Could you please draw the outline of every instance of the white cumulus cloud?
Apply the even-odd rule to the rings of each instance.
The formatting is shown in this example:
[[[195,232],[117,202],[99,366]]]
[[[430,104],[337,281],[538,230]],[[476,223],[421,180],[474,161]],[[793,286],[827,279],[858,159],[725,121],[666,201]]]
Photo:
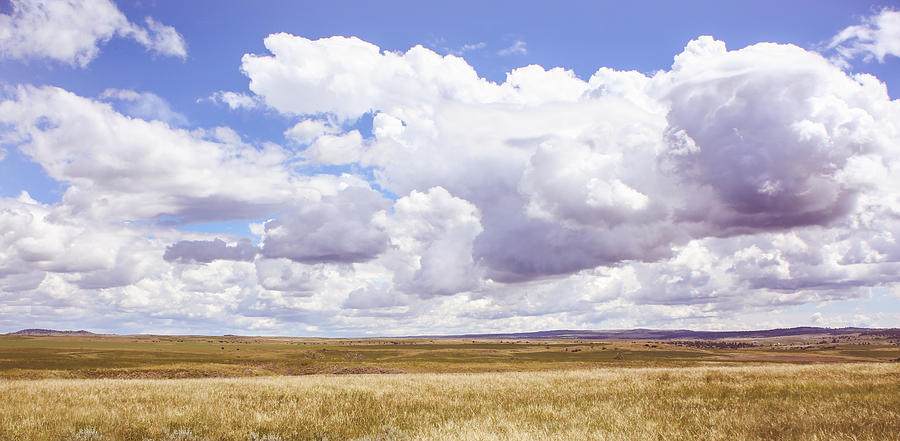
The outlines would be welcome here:
[[[256,217],[266,215],[273,206],[307,191],[283,165],[288,153],[271,144],[258,148],[242,143],[233,131],[222,129],[189,131],[170,127],[166,122],[127,117],[115,111],[109,104],[78,96],[62,89],[50,87],[19,86],[8,99],[0,102],[0,122],[11,125],[3,139],[16,144],[23,153],[42,166],[51,178],[69,184],[62,198],[73,212],[89,212],[98,217],[127,220],[166,216],[191,220],[213,220],[239,216]]]
[[[240,109],[249,109],[256,108],[259,104],[255,98],[246,94],[229,91],[217,91],[208,98],[214,102],[226,104],[231,110]]]
[[[12,0],[12,15],[0,15],[0,56],[15,59],[47,58],[77,67],[84,67],[99,54],[100,46],[114,37],[131,38],[151,51],[163,55],[185,58],[187,54],[186,45],[183,38],[173,27],[164,25],[149,17],[145,19],[146,27],[130,22],[114,3],[108,0]]]
[[[843,59],[850,59],[861,57],[866,61],[874,59],[884,63],[886,56],[900,57],[900,12],[886,7],[880,13],[863,19],[861,24],[847,27],[832,38],[827,48],[836,50]]]
[[[633,262],[653,264],[675,258],[684,245],[749,234],[764,240],[779,232],[820,228],[846,232],[857,213],[895,209],[896,199],[880,189],[893,187],[886,171],[896,166],[897,106],[874,76],[850,76],[819,54],[790,45],[764,43],[729,51],[723,42],[705,36],[689,43],[669,70],[650,75],[602,68],[586,82],[565,70],[530,66],[512,71],[503,84],[490,83],[479,77],[457,57],[442,57],[418,46],[402,55],[384,51],[360,40],[337,37],[315,41],[279,33],[266,39],[271,55],[245,55],[243,69],[251,81],[251,89],[274,108],[288,115],[332,114],[351,120],[367,112],[375,111],[375,138],[363,141],[357,163],[375,168],[377,184],[400,196],[438,187],[478,208],[482,231],[474,236],[472,254],[486,280],[513,283]],[[839,274],[866,279],[867,273],[843,272],[846,268],[819,265],[811,276],[833,286]],[[753,282],[748,289],[780,289],[770,274],[771,283]],[[719,277],[731,289],[749,280]],[[342,154],[342,164],[354,156]]]

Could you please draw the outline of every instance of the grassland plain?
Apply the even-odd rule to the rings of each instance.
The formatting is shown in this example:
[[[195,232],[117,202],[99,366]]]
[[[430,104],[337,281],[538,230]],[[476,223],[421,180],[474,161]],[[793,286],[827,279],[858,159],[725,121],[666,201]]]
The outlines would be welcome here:
[[[900,440],[900,363],[832,363],[828,364],[771,364],[646,368],[606,368],[554,371],[434,374],[277,376],[244,378],[165,379],[53,379],[0,381],[0,439],[22,441],[164,441],[443,440]]]
[[[648,367],[689,366],[701,363],[778,362],[876,362],[900,359],[900,339],[853,336],[835,338],[816,336],[767,339],[737,347],[705,341],[698,347],[690,342],[565,340],[548,341],[469,339],[339,339],[182,336],[85,336],[48,337],[0,335],[0,378],[14,379],[67,378],[185,378],[315,374],[480,372],[579,369],[601,367]]]

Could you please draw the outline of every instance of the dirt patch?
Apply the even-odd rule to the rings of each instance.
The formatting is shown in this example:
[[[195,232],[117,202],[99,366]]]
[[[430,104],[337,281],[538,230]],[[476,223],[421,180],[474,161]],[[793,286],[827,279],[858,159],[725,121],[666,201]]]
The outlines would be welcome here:
[[[125,379],[174,379],[197,378],[217,378],[236,377],[240,376],[233,372],[229,372],[212,370],[201,370],[177,368],[166,368],[162,369],[133,369],[111,370],[82,370],[78,376],[82,378],[102,378]]]
[[[740,356],[726,358],[730,361],[744,361],[777,362],[852,362],[857,360],[850,358],[801,355],[754,355],[750,356]]]
[[[334,369],[327,373],[340,375],[353,374],[393,374],[404,373],[398,370],[392,369],[387,369],[379,367],[345,367],[341,368]]]

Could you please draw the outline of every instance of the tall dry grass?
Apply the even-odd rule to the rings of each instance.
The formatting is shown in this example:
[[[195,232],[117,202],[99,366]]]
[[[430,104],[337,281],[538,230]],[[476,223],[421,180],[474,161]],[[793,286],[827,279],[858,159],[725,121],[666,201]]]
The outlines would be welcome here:
[[[900,440],[900,364],[832,364],[673,368],[630,368],[524,373],[374,375],[165,380],[0,380],[0,440],[92,441],[143,440],[166,441],[415,440]]]

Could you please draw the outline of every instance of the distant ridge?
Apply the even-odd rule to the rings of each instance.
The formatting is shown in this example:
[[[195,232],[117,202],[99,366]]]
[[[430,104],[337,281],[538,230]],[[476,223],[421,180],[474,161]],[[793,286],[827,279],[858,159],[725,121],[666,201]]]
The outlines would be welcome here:
[[[441,339],[457,338],[474,339],[507,339],[514,340],[537,339],[579,339],[588,340],[609,339],[660,340],[710,340],[732,338],[758,338],[815,335],[847,335],[851,334],[900,336],[900,328],[867,328],[853,327],[835,328],[813,327],[794,327],[763,330],[729,331],[660,330],[656,329],[596,330],[557,330],[511,333],[495,333],[440,335],[412,335],[401,337],[376,337],[380,338],[418,338]],[[31,328],[9,333],[5,335],[46,336],[93,336],[100,335],[113,336],[119,334],[98,334],[84,330],[62,330]],[[226,334],[225,337],[238,337],[238,335]]]
[[[97,334],[84,330],[79,330],[75,331],[65,330],[41,329],[25,329],[7,334],[8,335],[17,335],[40,336],[84,336],[97,335]]]
[[[676,339],[707,339],[738,338],[754,338],[777,337],[808,335],[842,335],[869,332],[877,329],[852,327],[838,328],[806,327],[795,327],[764,330],[742,331],[708,331],[674,330],[635,329],[625,330],[559,330],[513,333],[448,335],[432,336],[422,336],[426,338],[472,338],[495,339],[643,339],[671,340]]]

